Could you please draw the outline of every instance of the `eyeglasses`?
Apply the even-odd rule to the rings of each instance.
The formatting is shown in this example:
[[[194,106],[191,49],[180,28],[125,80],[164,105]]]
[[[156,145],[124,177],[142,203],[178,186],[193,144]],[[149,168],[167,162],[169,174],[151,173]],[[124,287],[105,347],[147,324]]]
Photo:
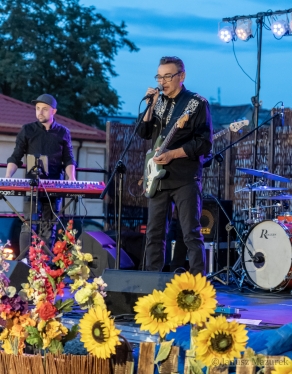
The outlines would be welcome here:
[[[158,82],[162,80],[166,81],[164,82],[168,82],[172,81],[173,77],[177,75],[183,73],[180,71],[174,74],[167,74],[163,76],[157,75],[153,78]]]

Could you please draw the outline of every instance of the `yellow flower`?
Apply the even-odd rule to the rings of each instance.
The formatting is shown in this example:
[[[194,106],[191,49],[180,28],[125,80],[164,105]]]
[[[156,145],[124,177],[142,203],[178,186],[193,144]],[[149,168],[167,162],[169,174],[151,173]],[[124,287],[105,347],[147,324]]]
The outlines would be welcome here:
[[[274,365],[274,369],[271,374],[292,374],[292,360],[287,357],[283,358],[285,359],[284,363],[282,362],[277,363]]]
[[[92,290],[88,288],[83,288],[78,291],[77,291],[75,295],[75,299],[78,304],[82,304],[86,303],[89,299],[89,298],[92,294]]]
[[[215,290],[206,277],[202,277],[201,274],[194,276],[188,272],[179,275],[175,275],[171,282],[167,284],[164,292],[165,296],[164,304],[166,313],[168,313],[170,319],[177,317],[179,324],[185,324],[189,322],[201,326],[214,312],[216,307]]]
[[[5,340],[2,345],[2,348],[6,354],[13,354],[13,351],[11,343],[8,339],[5,339]]]
[[[92,262],[93,260],[93,258],[91,254],[89,253],[85,253],[84,256],[84,260],[88,262]]]
[[[118,334],[119,336],[120,331],[115,328],[113,319],[109,319],[110,313],[106,309],[102,309],[100,306],[96,306],[96,307],[89,309],[88,313],[86,313],[80,321],[80,328],[81,340],[84,344],[87,351],[99,358],[105,359],[116,353],[115,347],[120,344]]]
[[[135,305],[134,310],[137,314],[136,313],[135,318],[136,322],[141,324],[141,330],[148,330],[152,334],[158,333],[162,338],[171,331],[175,331],[175,330],[178,325],[175,318],[169,318],[169,317],[165,310],[164,299],[164,293],[160,291],[154,290],[152,294],[139,298]]]
[[[236,358],[241,358],[241,352],[245,350],[246,343],[248,339],[246,330],[245,329],[245,325],[239,325],[236,321],[228,322],[224,316],[220,316],[216,318],[211,317],[209,322],[206,325],[206,329],[199,331],[196,341],[196,359],[208,366],[214,366],[225,365],[232,362]]]
[[[93,295],[93,300],[94,306],[99,306],[103,309],[106,309],[106,305],[104,299],[100,294],[100,292],[99,294],[98,292]]]
[[[38,331],[42,331],[46,325],[47,322],[43,320],[42,320],[38,323],[37,327]]]
[[[47,338],[51,339],[51,340],[56,338],[59,339],[64,335],[65,335],[68,333],[68,329],[59,322],[54,320],[48,322],[45,329],[45,334]]]
[[[85,281],[81,279],[76,279],[72,285],[70,285],[71,291],[71,293],[75,291],[79,288],[83,286]]]
[[[5,328],[0,335],[0,341],[3,341],[8,338],[9,334],[9,329]]]

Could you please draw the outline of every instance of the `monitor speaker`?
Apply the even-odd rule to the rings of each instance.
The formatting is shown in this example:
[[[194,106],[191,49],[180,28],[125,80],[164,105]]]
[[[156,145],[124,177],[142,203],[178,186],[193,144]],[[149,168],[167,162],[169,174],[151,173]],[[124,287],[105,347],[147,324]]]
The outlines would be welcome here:
[[[103,232],[99,231],[86,231],[81,234],[79,238],[82,244],[83,252],[92,254],[93,258],[92,262],[88,263],[90,270],[90,275],[95,277],[101,276],[104,269],[111,269],[115,268],[116,254],[116,245],[115,241]],[[124,250],[121,247],[120,252],[120,260],[119,269],[130,269],[134,268],[134,263]]]
[[[106,291],[107,295],[105,299],[108,308],[114,316],[129,314],[134,314],[133,308],[138,298],[152,293],[154,289],[163,291],[166,287],[166,283],[170,283],[172,278],[173,278],[175,273],[144,271],[131,271],[123,270],[107,269],[102,273],[102,278],[107,285]]]
[[[20,261],[16,261],[4,260],[9,263],[9,268],[7,272],[3,272],[10,281],[9,285],[15,287],[18,293],[22,288],[22,283],[27,283],[28,281],[29,271],[30,267],[24,263]]]
[[[225,228],[229,221],[221,208],[218,204],[214,199],[203,199],[203,206],[201,220],[202,231],[204,238],[206,242],[216,241],[217,237],[217,227],[219,231],[219,242],[227,242],[227,232]],[[226,212],[229,218],[232,220],[232,200],[220,200],[220,203]]]

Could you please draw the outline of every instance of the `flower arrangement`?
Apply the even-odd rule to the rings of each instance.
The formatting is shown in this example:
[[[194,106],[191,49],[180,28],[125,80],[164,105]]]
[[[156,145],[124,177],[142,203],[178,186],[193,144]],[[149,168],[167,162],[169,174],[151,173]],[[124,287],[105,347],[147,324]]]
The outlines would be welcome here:
[[[167,284],[164,292],[154,290],[152,294],[139,298],[134,308],[136,313],[135,318],[136,322],[141,324],[141,330],[149,330],[151,334],[158,333],[162,341],[161,346],[155,361],[157,365],[168,357],[173,340],[168,342],[163,340],[170,331],[174,331],[177,327],[190,323],[191,325],[190,347],[189,366],[193,372],[199,373],[204,366],[210,367],[226,365],[228,361],[230,363],[236,358],[241,357],[241,352],[244,352],[247,340],[247,332],[244,325],[239,325],[236,321],[228,322],[224,316],[213,317],[217,303],[215,298],[216,294],[214,288],[207,279],[199,274],[194,276],[188,272],[179,275],[175,275],[171,282]]]
[[[44,252],[42,248],[44,244],[37,236],[32,236],[32,244],[29,251],[29,258],[31,267],[29,271],[28,282],[22,285],[22,289],[17,295],[15,288],[9,286],[9,281],[4,274],[9,265],[4,259],[0,251],[0,293],[1,301],[0,310],[4,328],[0,336],[0,342],[2,342],[2,349],[7,353],[22,354],[26,342],[38,350],[46,350],[52,353],[62,353],[66,342],[75,338],[78,333],[78,326],[74,325],[70,330],[64,326],[61,320],[64,313],[71,311],[75,303],[82,309],[89,309],[80,326],[80,333],[87,349],[98,357],[106,358],[115,352],[115,347],[119,342],[118,338],[119,330],[116,330],[104,303],[105,294],[104,290],[106,286],[101,277],[95,279],[88,283],[89,273],[87,262],[92,261],[92,254],[82,253],[80,244],[75,239],[76,232],[73,228],[73,221],[69,220],[67,228],[58,232],[63,237],[55,243],[53,250],[55,256],[50,264],[49,258]],[[65,277],[69,277],[74,282],[70,285],[71,293],[75,293],[74,297],[63,300],[65,284]],[[89,339],[87,324],[94,325],[92,332],[93,339]],[[28,302],[35,306],[29,310]],[[98,343],[99,349],[95,348]]]

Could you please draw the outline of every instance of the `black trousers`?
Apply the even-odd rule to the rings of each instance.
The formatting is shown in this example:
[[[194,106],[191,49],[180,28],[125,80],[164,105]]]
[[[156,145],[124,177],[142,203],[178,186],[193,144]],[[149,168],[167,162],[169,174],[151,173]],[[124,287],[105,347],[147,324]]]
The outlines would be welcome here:
[[[169,207],[173,201],[178,209],[178,216],[181,226],[183,234],[184,242],[188,248],[187,252],[189,261],[189,271],[194,275],[200,273],[205,275],[205,252],[203,236],[201,232],[200,220],[202,209],[201,181],[195,180],[194,182],[175,189],[157,191],[154,197],[149,199],[148,210],[148,220],[146,236],[146,270],[153,271],[161,271],[164,265],[165,259],[166,237]]]
[[[32,228],[45,243],[50,250],[55,243],[56,235],[56,226],[53,222],[57,220],[57,219],[52,212],[52,208],[55,214],[59,214],[62,198],[52,198],[50,199],[52,207],[51,207],[47,198],[39,198],[38,201],[37,213],[35,213],[35,207],[36,203],[34,198],[33,203],[33,214],[32,218],[34,222],[40,220],[40,224],[32,223]],[[31,242],[31,238],[32,234],[29,229],[30,211],[30,197],[24,197],[24,217],[28,224],[29,225],[23,224],[21,230],[19,241],[20,255],[21,255],[23,251],[27,249]]]

